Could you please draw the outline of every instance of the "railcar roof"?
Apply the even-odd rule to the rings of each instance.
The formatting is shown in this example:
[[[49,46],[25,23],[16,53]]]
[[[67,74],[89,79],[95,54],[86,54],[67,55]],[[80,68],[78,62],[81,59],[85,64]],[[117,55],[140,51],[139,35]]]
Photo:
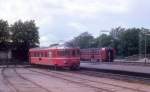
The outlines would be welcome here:
[[[113,49],[109,47],[103,47],[101,48],[91,48],[81,49],[81,51],[85,51],[92,50],[98,50],[103,49],[101,50],[106,49]]]
[[[45,50],[58,49],[80,49],[78,47],[72,48],[74,47],[65,47],[59,46],[55,46],[53,47],[43,47],[31,48],[30,51],[35,50]]]

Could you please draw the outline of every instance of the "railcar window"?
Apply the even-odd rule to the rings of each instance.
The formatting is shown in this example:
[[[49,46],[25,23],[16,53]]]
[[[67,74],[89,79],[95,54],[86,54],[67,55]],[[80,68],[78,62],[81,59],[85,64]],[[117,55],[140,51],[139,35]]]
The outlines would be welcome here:
[[[48,57],[47,52],[44,52],[44,57]]]
[[[41,53],[43,54],[43,57],[45,57],[45,52]]]
[[[38,57],[38,52],[36,52],[36,57]]]
[[[43,57],[43,52],[41,52],[40,55],[40,57]]]
[[[77,56],[80,55],[80,51],[78,49],[77,52]]]
[[[38,52],[38,57],[41,57],[41,52]]]
[[[40,53],[38,51],[37,53],[37,57],[40,57]]]
[[[51,54],[54,58],[55,57],[59,56],[58,53],[58,51],[52,51]]]
[[[64,50],[60,51],[57,51],[57,55],[60,56],[79,56],[80,55],[80,51],[78,50]]]
[[[40,55],[40,57],[43,57],[43,52],[41,52]]]
[[[59,56],[64,56],[64,51],[58,51],[57,54]]]
[[[44,52],[41,52],[41,57],[45,57]]]
[[[44,57],[43,52],[41,52],[40,55],[40,57]]]
[[[65,56],[70,56],[70,50],[65,50],[65,54],[64,52]]]
[[[52,57],[52,52],[49,52],[48,55],[48,57]],[[53,53],[54,53],[54,52],[53,51]]]
[[[33,57],[35,57],[35,52],[33,52]]]
[[[34,52],[34,57],[37,57],[37,52]]]
[[[42,57],[45,57],[45,52],[42,52]]]
[[[58,51],[57,54],[59,56],[70,56],[70,50],[61,50],[63,51]]]
[[[42,52],[42,56],[41,54],[42,57],[46,57],[45,54],[45,52]]]
[[[76,53],[74,49],[72,52],[72,56],[76,56]]]

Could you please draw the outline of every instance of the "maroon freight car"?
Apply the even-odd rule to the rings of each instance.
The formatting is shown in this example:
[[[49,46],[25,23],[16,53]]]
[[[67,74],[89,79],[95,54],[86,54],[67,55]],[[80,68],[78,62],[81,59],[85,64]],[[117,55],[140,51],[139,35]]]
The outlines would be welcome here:
[[[80,59],[83,61],[94,61],[109,62],[113,62],[115,53],[115,50],[112,48],[92,48],[88,49],[81,49],[80,52],[81,52]]]

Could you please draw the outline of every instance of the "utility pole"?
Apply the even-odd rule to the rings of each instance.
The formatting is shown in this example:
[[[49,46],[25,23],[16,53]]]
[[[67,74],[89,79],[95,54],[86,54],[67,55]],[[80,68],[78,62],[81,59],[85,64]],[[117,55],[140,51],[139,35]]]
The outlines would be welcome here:
[[[146,65],[147,61],[147,58],[146,60],[147,56],[146,53],[147,55],[147,36],[150,36],[150,33],[146,32],[143,32],[144,36],[145,36],[144,39],[144,45],[145,43],[144,47],[145,45],[144,52],[145,52],[144,55],[145,61],[144,61]]]
[[[141,56],[142,51],[141,53],[141,32],[139,32],[139,61],[142,57]]]
[[[146,34],[145,36],[145,64],[146,62],[146,56],[147,52],[146,54],[147,50],[146,52],[147,48],[146,44],[147,46],[146,41]]]

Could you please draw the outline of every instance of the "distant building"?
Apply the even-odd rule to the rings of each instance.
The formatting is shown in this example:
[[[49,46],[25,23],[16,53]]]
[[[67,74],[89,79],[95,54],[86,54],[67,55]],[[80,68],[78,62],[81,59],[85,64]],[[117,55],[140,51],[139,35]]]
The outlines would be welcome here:
[[[0,53],[0,64],[4,64],[5,63],[9,60],[12,59],[12,52],[9,48],[9,50],[1,50]]]
[[[11,59],[12,57],[12,49],[11,48],[12,44],[11,43],[7,43],[3,44],[1,42],[0,47],[0,64],[3,63],[7,62],[6,61]]]
[[[6,50],[4,51],[0,51],[0,59],[11,59],[12,57],[11,50]]]

